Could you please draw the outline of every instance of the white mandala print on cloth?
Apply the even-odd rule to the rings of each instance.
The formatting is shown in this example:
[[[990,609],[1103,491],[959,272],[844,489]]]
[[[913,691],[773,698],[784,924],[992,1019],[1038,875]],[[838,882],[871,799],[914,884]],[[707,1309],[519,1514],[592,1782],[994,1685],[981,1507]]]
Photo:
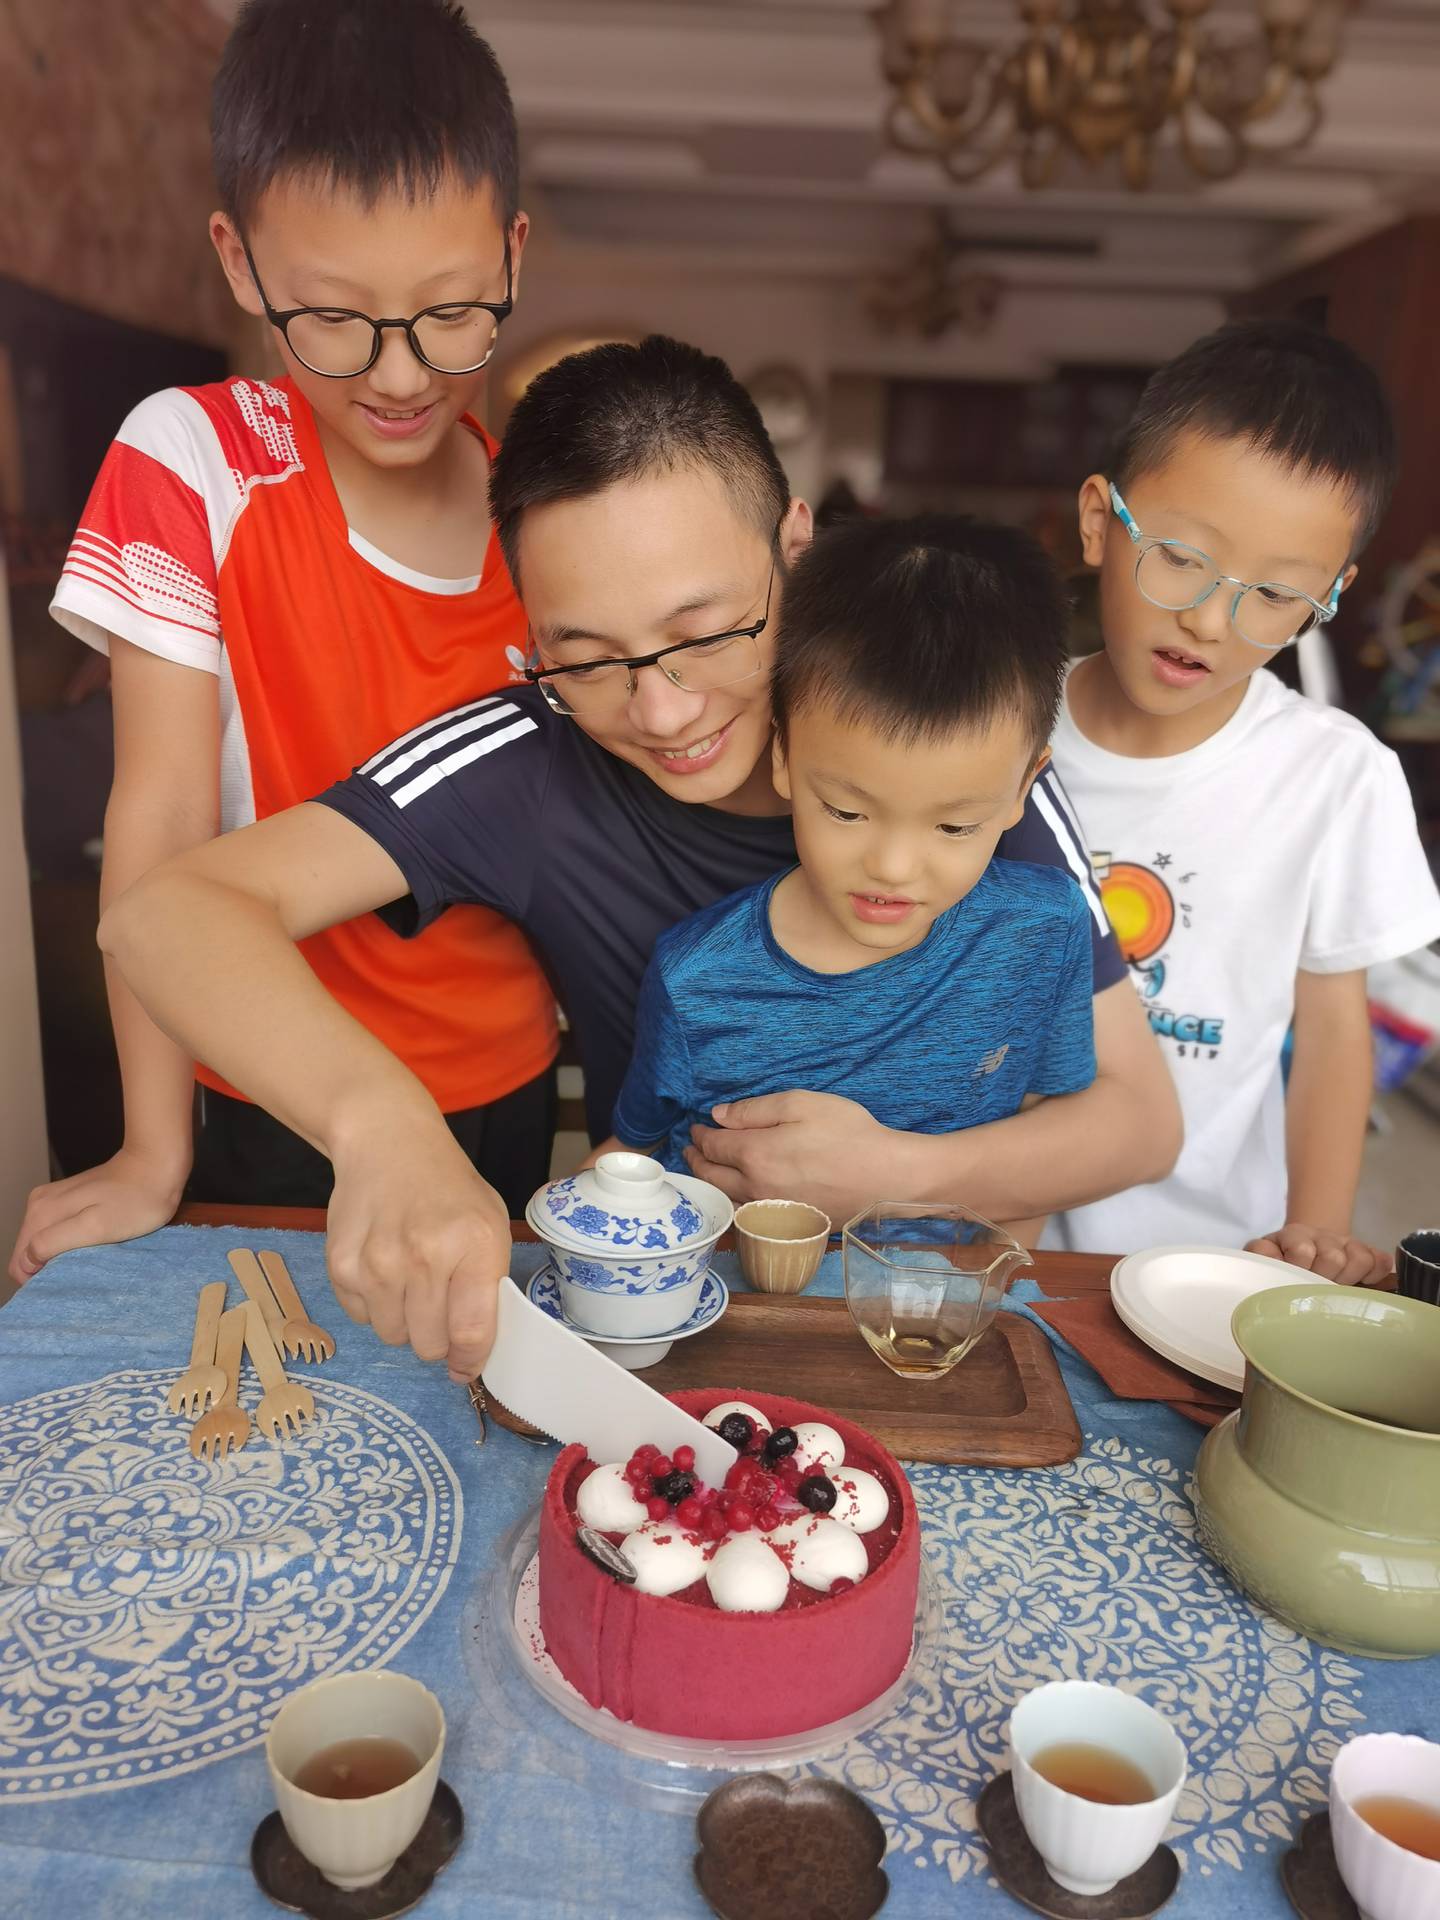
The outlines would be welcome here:
[[[1067,1466],[1043,1472],[909,1468],[944,1621],[903,1719],[853,1744],[843,1756],[843,1778],[877,1807],[891,1834],[891,1851],[959,1880],[988,1874],[986,1851],[977,1834],[973,1803],[984,1784],[1006,1764],[1006,1722],[1020,1696],[1049,1679],[1101,1680],[1140,1694],[1169,1718],[1189,1752],[1189,1774],[1168,1838],[1194,1874],[1241,1866],[1246,1854],[1290,1844],[1300,1813],[1324,1804],[1329,1762],[1362,1715],[1357,1667],[1262,1614],[1243,1598],[1197,1544],[1184,1470],[1107,1439]]]
[[[311,1384],[320,1419],[281,1449],[259,1434],[224,1462],[197,1461],[188,1453],[186,1425],[164,1407],[174,1371],[130,1370],[0,1408],[0,1799],[53,1800],[185,1773],[257,1742],[286,1693],[321,1674],[386,1661],[420,1626],[446,1589],[458,1549],[464,1510],[458,1481],[440,1449],[412,1418],[362,1388],[316,1378]]]

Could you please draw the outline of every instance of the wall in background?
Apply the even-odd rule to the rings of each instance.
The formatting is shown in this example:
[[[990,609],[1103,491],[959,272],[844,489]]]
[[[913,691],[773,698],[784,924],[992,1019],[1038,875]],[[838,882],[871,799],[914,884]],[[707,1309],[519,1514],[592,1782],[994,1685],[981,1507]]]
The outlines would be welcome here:
[[[990,331],[977,337],[955,330],[934,341],[882,332],[867,318],[859,289],[819,277],[675,272],[657,254],[573,245],[547,233],[543,198],[532,207],[536,222],[514,316],[506,324],[492,382],[491,423],[501,433],[508,408],[503,397],[506,368],[550,337],[667,332],[723,356],[743,381],[764,366],[785,363],[803,375],[818,399],[817,419],[803,438],[780,449],[795,490],[814,500],[837,472],[848,471],[861,492],[881,453],[879,409],[856,404],[856,379],[1039,380],[1063,364],[1140,365],[1157,363],[1224,319],[1223,302],[1206,296],[1018,288],[1006,293]],[[836,407],[829,406],[832,383],[841,382]]]
[[[30,932],[29,868],[21,828],[19,744],[4,557],[0,553],[0,911],[7,934],[0,944],[0,1081],[0,1244],[5,1258],[20,1224],[29,1190],[47,1178],[49,1169],[42,1081],[35,962]],[[0,1302],[10,1291],[0,1270]]]
[[[214,203],[208,152],[208,89],[226,28],[199,0],[125,0],[124,5],[97,5],[94,0],[7,0],[0,42],[0,123],[5,129],[5,183],[0,198],[0,273],[111,318],[220,346],[229,340],[233,307],[219,273],[205,227]]]

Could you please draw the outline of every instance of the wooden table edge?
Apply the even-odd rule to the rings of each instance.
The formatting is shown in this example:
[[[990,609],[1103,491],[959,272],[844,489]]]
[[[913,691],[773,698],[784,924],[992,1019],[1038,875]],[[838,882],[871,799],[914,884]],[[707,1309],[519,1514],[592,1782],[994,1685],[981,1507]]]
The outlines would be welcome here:
[[[249,1231],[284,1230],[325,1233],[327,1216],[324,1209],[252,1206],[224,1203],[185,1203],[176,1211],[171,1224],[187,1226],[234,1227]],[[1033,1267],[1020,1277],[1033,1278],[1048,1298],[1068,1298],[1109,1292],[1110,1275],[1120,1255],[1059,1252],[1039,1252],[1032,1255]],[[511,1221],[512,1239],[518,1243],[534,1243],[537,1237],[526,1221]],[[733,1251],[733,1233],[727,1233],[718,1244],[721,1251]]]

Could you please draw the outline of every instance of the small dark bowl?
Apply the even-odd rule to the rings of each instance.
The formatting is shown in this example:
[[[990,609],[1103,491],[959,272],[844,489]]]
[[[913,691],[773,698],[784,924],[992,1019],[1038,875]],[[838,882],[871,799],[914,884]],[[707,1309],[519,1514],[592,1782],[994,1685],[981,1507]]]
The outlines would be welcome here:
[[[1420,1229],[1406,1236],[1397,1247],[1395,1257],[1399,1292],[1403,1295],[1440,1306],[1440,1229]]]

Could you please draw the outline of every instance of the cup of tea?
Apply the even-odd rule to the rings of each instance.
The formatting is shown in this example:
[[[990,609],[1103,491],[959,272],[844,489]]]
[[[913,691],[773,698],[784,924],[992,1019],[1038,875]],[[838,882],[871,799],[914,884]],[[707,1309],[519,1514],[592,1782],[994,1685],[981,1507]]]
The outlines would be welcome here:
[[[762,1199],[745,1203],[735,1211],[734,1224],[739,1262],[747,1282],[756,1290],[778,1294],[794,1294],[803,1290],[817,1272],[826,1250],[831,1230],[830,1216],[803,1202],[778,1199]]]
[[[1141,1868],[1162,1840],[1187,1773],[1184,1744],[1160,1714],[1140,1699],[1101,1683],[1048,1682],[1032,1691],[1015,1708],[1008,1723],[1012,1779],[1020,1820],[1052,1879],[1068,1891],[1087,1896],[1100,1895]]]
[[[1332,1840],[1340,1876],[1365,1920],[1418,1920],[1421,1915],[1440,1913],[1440,1746],[1416,1736],[1389,1733],[1359,1736],[1341,1749],[1332,1765],[1329,1800]]]
[[[445,1738],[445,1718],[437,1698],[420,1683],[397,1672],[375,1670],[315,1680],[292,1695],[273,1719],[264,1746],[282,1823],[295,1846],[330,1882],[347,1891],[367,1887],[382,1879],[419,1832],[434,1797]]]
[[[1398,1290],[1402,1295],[1440,1306],[1440,1228],[1415,1230],[1400,1241],[1395,1257]]]
[[[1029,1254],[1006,1232],[963,1206],[943,1203],[877,1202],[847,1222],[841,1234],[845,1296],[853,1321],[868,1346],[894,1372],[909,1379],[939,1378],[965,1358],[987,1331],[1016,1270],[1032,1264]]]

